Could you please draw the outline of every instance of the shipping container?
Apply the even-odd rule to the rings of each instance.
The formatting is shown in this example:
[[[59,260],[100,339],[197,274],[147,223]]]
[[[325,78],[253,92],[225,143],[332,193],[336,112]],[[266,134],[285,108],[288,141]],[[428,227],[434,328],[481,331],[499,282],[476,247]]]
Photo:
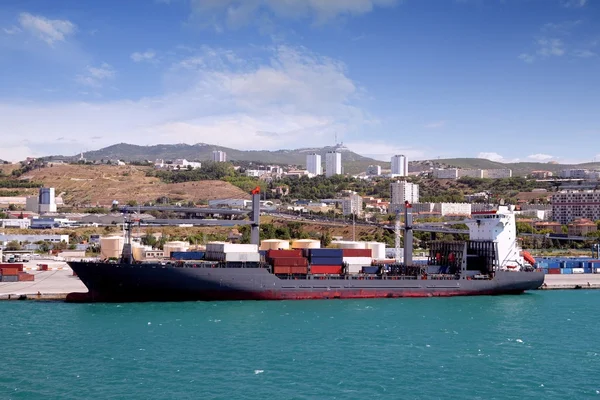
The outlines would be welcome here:
[[[308,272],[308,267],[296,266],[281,266],[277,267],[274,267],[274,274],[297,274],[306,275]]]
[[[17,276],[19,271],[18,268],[8,267],[1,267],[0,270],[0,275],[5,276]]]
[[[0,281],[3,282],[18,282],[18,275],[2,275]]]
[[[29,282],[30,281],[34,281],[35,276],[32,274],[31,274],[24,272],[19,272],[18,277],[18,281],[25,281]]]
[[[266,257],[269,258],[290,257],[301,257],[303,256],[301,248],[296,250],[268,250],[266,253]]]
[[[344,260],[340,257],[312,257],[310,260],[311,265],[342,265],[343,261]]]
[[[286,258],[280,257],[282,258],[274,258],[270,260],[270,262],[274,267],[283,266],[281,267],[288,266],[298,266],[307,267],[308,265],[308,261],[306,258],[300,257],[284,257]]]
[[[549,268],[548,270],[548,274],[561,274],[561,269],[559,268]]]
[[[323,248],[319,248],[317,249],[310,249],[309,248],[308,253],[311,258],[314,257],[337,257],[341,259],[343,256],[343,249],[333,249]]]
[[[583,274],[585,272],[584,268],[572,268],[572,273],[575,274]]]
[[[310,272],[313,274],[338,274],[338,275],[342,273],[342,266],[338,265],[311,265]]]
[[[366,266],[362,267],[362,272],[366,274],[374,274],[378,273],[380,267],[376,266]]]
[[[8,267],[11,268],[17,268],[19,272],[22,272],[24,267],[23,264],[15,263],[0,263],[0,268]]]
[[[561,271],[562,274],[572,274],[572,268],[562,268]]]
[[[221,242],[210,242],[206,244],[206,252],[214,252],[227,253],[234,252],[238,253],[249,252],[258,253],[258,246],[253,244],[237,244]]]
[[[589,274],[593,272],[593,268],[588,266],[587,265],[584,269],[584,273],[587,274]]]
[[[348,264],[347,267],[347,273],[352,274],[357,274],[362,272],[362,268],[366,265],[360,264]]]
[[[205,253],[206,252],[198,251],[183,252],[175,251],[170,253],[170,258],[173,260],[200,260],[204,259]]]
[[[342,259],[343,263],[350,264],[361,264],[367,266],[371,265],[373,260],[369,257],[345,257]]]
[[[342,249],[343,256],[344,258],[349,257],[366,257],[371,258],[372,256],[372,249]]]

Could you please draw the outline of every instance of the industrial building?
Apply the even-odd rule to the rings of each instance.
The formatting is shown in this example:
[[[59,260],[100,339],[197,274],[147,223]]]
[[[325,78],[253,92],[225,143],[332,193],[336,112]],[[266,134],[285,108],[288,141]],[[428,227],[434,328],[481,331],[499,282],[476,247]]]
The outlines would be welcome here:
[[[55,188],[40,188],[39,191],[38,196],[27,196],[26,201],[26,210],[29,211],[42,214],[47,213],[53,213],[57,211],[57,205],[55,195]]]
[[[552,205],[552,216],[554,220],[564,225],[580,218],[586,218],[595,221],[600,220],[600,191],[594,190],[587,190],[583,191],[562,191],[554,194],[551,201]]]
[[[380,176],[382,171],[381,166],[377,165],[369,165],[366,170],[366,175],[369,176]]]
[[[212,161],[217,162],[225,162],[227,161],[227,157],[226,152],[216,150],[212,152]]]
[[[356,216],[361,216],[363,212],[363,200],[361,196],[356,193],[352,193],[347,197],[343,199],[342,204],[342,211],[343,215],[350,215],[354,214]]]
[[[405,155],[395,155],[391,157],[391,176],[408,176],[408,161]]]
[[[0,228],[8,228],[27,229],[29,228],[31,224],[31,220],[29,219],[24,218],[22,219],[0,219]]]
[[[391,204],[388,212],[394,213],[401,209],[401,208],[407,200],[410,203],[419,203],[419,185],[404,181],[398,181],[390,183],[391,200]]]
[[[69,235],[44,235],[46,234],[38,235],[12,234],[0,234],[0,242],[3,246],[10,242],[15,241],[21,244],[26,243],[24,242],[35,243],[40,241],[44,241],[52,243],[57,243],[62,242],[69,243]]]
[[[317,175],[321,175],[322,173],[322,166],[321,155],[315,153],[311,153],[306,156],[306,164],[307,168],[306,168],[309,173],[316,176]]]
[[[341,153],[334,151],[330,151],[326,153],[326,172],[325,170],[326,177],[330,177],[336,175],[341,175],[342,173]]]

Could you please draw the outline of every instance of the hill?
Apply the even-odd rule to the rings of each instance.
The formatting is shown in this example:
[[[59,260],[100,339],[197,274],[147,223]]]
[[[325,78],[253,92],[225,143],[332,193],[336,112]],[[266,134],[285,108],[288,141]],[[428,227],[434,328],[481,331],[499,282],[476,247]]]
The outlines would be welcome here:
[[[127,162],[162,159],[168,160],[181,159],[186,159],[190,161],[201,161],[212,160],[212,151],[217,150],[226,152],[228,161],[249,161],[270,164],[292,165],[305,166],[306,162],[306,155],[314,152],[321,155],[324,164],[325,155],[328,151],[337,150],[342,153],[342,162],[345,172],[354,174],[364,172],[368,165],[374,164],[381,165],[383,169],[390,168],[390,164],[365,157],[351,151],[342,145],[317,148],[286,149],[273,151],[263,150],[240,150],[202,143],[192,145],[186,144],[161,144],[149,146],[141,146],[130,144],[120,143],[97,150],[83,153],[84,158],[94,161],[119,159]],[[77,160],[78,156],[52,156],[47,159],[54,159]]]
[[[513,172],[513,176],[523,176],[535,171],[549,171],[555,173],[565,169],[600,169],[600,163],[565,164],[532,162],[503,163],[479,158],[454,158],[452,159],[441,159],[417,161],[411,163],[410,171],[423,171],[432,168],[438,168],[442,167],[447,168],[480,169],[511,169]]]
[[[159,178],[146,176],[146,172],[150,167],[95,165],[97,166],[81,165],[56,165],[49,167],[33,170],[25,174],[20,178],[40,182],[46,186],[56,188],[56,196],[62,196],[65,203],[69,205],[77,205],[85,207],[99,205],[109,207],[115,199],[122,204],[133,199],[139,203],[150,201],[163,197],[178,201],[195,201],[229,198],[250,198],[249,194],[234,186],[224,181],[203,181],[168,184],[161,182]]]

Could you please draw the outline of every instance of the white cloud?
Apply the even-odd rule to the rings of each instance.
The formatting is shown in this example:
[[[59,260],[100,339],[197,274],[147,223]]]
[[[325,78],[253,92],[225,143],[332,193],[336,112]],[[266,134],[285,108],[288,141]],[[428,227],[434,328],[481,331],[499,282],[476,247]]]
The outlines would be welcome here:
[[[499,154],[495,152],[482,152],[478,153],[477,158],[488,159],[488,160],[503,163],[513,163],[521,161],[517,158],[513,159],[508,159]]]
[[[536,154],[534,154],[527,156],[528,159],[541,162],[548,161],[554,158],[556,158],[551,155],[550,155],[538,153]]]
[[[527,63],[533,63],[535,60],[535,56],[525,53],[521,53],[518,58]]]
[[[67,20],[52,20],[41,16],[37,16],[27,13],[21,13],[19,17],[19,23],[23,29],[43,40],[50,45],[52,45],[57,41],[64,41],[66,36],[73,34],[77,27],[71,22]]]
[[[388,142],[368,141],[351,141],[349,142],[344,142],[344,144],[348,149],[361,155],[367,157],[382,161],[390,162],[392,156],[398,154],[404,154],[409,160],[424,159],[428,153],[425,149],[421,149],[417,148],[396,146]]]
[[[553,38],[541,38],[537,40],[538,47],[537,54],[545,57],[550,56],[560,56],[564,55],[565,51],[563,41],[559,39]]]
[[[318,24],[325,23],[341,16],[366,14],[377,7],[390,7],[396,5],[399,0],[267,0],[249,0],[245,1],[233,0],[191,0],[192,10],[192,21],[197,22],[203,27],[212,28],[219,32],[223,30],[223,25],[235,29],[253,23],[260,25],[273,25],[269,15],[282,18],[294,19],[310,17]]]
[[[77,82],[83,85],[97,88],[102,86],[102,81],[114,78],[115,74],[115,70],[108,63],[103,63],[98,67],[87,66],[86,73],[76,77]]]
[[[202,142],[244,149],[272,149],[326,145],[330,143],[336,131],[348,138],[373,120],[355,103],[360,100],[356,84],[346,75],[344,65],[332,59],[314,54],[305,49],[282,46],[262,50],[268,55],[265,61],[258,61],[254,54],[246,60],[231,52],[219,49],[203,48],[184,62],[174,63],[164,79],[168,91],[160,96],[129,100],[43,104],[19,103],[15,101],[0,102],[0,116],[4,129],[11,131],[16,137],[30,139],[32,151],[43,151],[46,155],[66,152],[50,138],[63,137],[67,140],[76,140],[80,148],[72,153],[90,148],[88,138],[97,136],[103,138],[94,142],[94,147],[100,147],[124,141],[143,145],[161,143],[195,143]],[[81,82],[92,86],[114,76],[114,70],[107,65],[89,69],[81,78]],[[202,59],[202,63],[190,63],[189,59]],[[265,139],[264,132],[278,133]],[[10,153],[10,147],[5,146],[2,151]]]
[[[587,0],[563,0],[562,4],[564,7],[571,8],[579,8],[583,7],[587,4]]]
[[[154,59],[156,55],[154,51],[150,49],[149,49],[144,52],[135,52],[131,54],[130,58],[135,62],[150,61]]]
[[[10,27],[12,28],[3,28],[3,30],[6,34],[11,35],[13,35],[21,32],[23,31],[19,28],[15,26]]]
[[[440,121],[431,122],[425,125],[424,127],[428,129],[433,129],[445,127],[446,121],[442,120]]]
[[[588,58],[596,56],[597,54],[589,50],[583,49],[580,49],[576,50],[572,53],[577,57],[584,58]]]

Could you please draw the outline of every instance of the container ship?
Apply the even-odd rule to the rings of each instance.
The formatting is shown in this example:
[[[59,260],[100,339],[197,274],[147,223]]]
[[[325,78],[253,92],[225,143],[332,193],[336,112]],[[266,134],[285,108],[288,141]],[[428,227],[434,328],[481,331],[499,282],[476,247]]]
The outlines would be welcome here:
[[[469,239],[462,241],[433,241],[429,243],[429,253],[425,263],[420,264],[412,262],[412,206],[407,203],[404,208],[404,249],[402,262],[382,263],[374,259],[370,249],[331,249],[325,248],[273,249],[261,254],[257,244],[208,243],[202,259],[168,262],[141,262],[134,259],[131,249],[130,233],[125,241],[122,258],[118,261],[85,262],[81,261],[68,263],[88,289],[88,293],[70,293],[66,300],[70,302],[98,302],[252,300],[348,299],[365,298],[438,297],[476,295],[518,294],[539,288],[544,283],[544,272],[535,268],[535,259],[518,247],[514,209],[500,205],[497,210],[474,214],[464,222],[469,228]]]

